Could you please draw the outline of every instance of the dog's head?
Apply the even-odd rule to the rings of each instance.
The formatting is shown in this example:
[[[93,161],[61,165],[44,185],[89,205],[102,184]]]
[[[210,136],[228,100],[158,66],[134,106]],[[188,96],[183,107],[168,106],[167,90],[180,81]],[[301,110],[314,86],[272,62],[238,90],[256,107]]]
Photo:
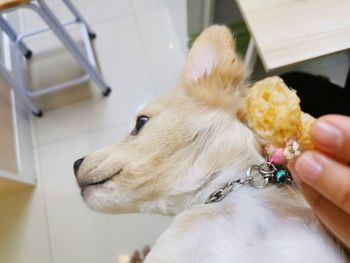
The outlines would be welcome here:
[[[236,162],[246,163],[251,157],[251,152],[256,151],[257,145],[253,133],[239,120],[244,112],[243,66],[239,57],[235,52],[235,45],[230,31],[224,26],[211,26],[198,37],[190,51],[180,79],[176,86],[146,106],[136,117],[134,129],[119,141],[89,155],[83,160],[78,160],[75,165],[77,179],[83,199],[93,209],[105,212],[140,212],[176,213],[190,204],[192,197],[220,171]]]

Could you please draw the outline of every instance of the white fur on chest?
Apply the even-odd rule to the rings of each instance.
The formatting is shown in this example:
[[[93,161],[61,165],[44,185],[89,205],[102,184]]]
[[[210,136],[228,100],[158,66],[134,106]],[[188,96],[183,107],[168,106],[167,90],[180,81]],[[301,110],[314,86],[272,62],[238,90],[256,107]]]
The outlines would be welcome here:
[[[321,232],[316,226],[306,225],[300,221],[278,218],[272,213],[267,204],[260,200],[258,190],[246,188],[230,194],[226,199],[219,203],[199,205],[178,215],[168,230],[162,234],[147,259],[146,263],[163,262],[195,263],[212,262],[243,262],[247,263],[254,262],[270,263],[275,262],[291,263],[298,262],[323,263],[344,262],[338,250],[330,239]]]

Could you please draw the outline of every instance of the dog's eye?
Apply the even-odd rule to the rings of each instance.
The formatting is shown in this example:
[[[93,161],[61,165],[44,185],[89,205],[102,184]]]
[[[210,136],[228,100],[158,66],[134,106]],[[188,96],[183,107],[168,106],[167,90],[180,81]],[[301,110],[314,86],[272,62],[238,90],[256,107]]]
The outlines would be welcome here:
[[[149,117],[145,116],[141,116],[137,118],[136,124],[134,128],[131,133],[131,135],[137,135],[141,129],[149,119]]]

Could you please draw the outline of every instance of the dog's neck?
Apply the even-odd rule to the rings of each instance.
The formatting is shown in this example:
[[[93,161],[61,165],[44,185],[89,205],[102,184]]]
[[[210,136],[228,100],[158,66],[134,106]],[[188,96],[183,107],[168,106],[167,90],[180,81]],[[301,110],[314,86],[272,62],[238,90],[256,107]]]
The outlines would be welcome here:
[[[259,155],[254,158],[249,162],[248,162],[243,165],[242,164],[238,165],[232,165],[224,169],[211,177],[213,178],[205,184],[195,195],[192,200],[190,204],[191,207],[200,204],[205,204],[209,197],[212,193],[226,185],[229,181],[233,181],[241,178],[245,178],[248,169],[253,165],[260,164],[264,162],[264,158]]]
[[[140,207],[140,212],[147,213],[152,213],[168,215],[176,215],[183,211],[191,209],[195,206],[205,204],[209,196],[215,191],[222,187],[229,182],[246,176],[247,170],[253,165],[264,163],[265,160],[255,145],[249,142],[245,144],[245,149],[239,157],[236,155],[234,156],[231,164],[228,164],[221,169],[216,167],[217,172],[209,172],[214,167],[210,164],[210,160],[202,159],[194,164],[190,169],[186,171],[186,175],[179,176],[180,180],[176,184],[175,191],[167,194],[167,195],[157,200],[145,202]],[[208,163],[208,167],[204,165]]]
[[[140,212],[147,213],[155,214],[172,215],[176,215],[186,210],[192,209],[198,205],[202,205],[205,204],[208,198],[213,192],[222,187],[229,182],[246,176],[246,173],[250,166],[264,162],[264,159],[260,155],[245,164],[233,165],[227,167],[216,173],[211,176],[209,181],[205,182],[198,190],[192,191],[167,196],[161,199],[161,200],[145,202],[140,208]],[[230,192],[225,200],[230,199]],[[237,191],[241,191],[238,188]]]

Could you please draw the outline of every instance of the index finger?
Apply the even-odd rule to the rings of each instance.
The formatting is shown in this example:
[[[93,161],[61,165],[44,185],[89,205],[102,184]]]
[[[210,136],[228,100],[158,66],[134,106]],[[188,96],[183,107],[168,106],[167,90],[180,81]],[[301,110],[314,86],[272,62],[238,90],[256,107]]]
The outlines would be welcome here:
[[[318,119],[311,131],[311,135],[317,148],[323,151],[331,154],[345,160],[350,161],[350,117],[346,116],[338,115],[327,115]]]
[[[350,249],[350,231],[348,227],[348,223],[350,219],[350,215],[336,206],[330,201],[315,190],[311,187],[301,182],[300,186],[305,197],[305,198],[312,208],[317,216],[326,227],[330,231]]]
[[[350,168],[342,164],[338,163],[332,159],[316,151],[307,151],[299,156],[296,160],[295,163],[289,166],[294,173],[293,177],[300,181],[302,181],[309,185],[340,208],[350,214]]]

